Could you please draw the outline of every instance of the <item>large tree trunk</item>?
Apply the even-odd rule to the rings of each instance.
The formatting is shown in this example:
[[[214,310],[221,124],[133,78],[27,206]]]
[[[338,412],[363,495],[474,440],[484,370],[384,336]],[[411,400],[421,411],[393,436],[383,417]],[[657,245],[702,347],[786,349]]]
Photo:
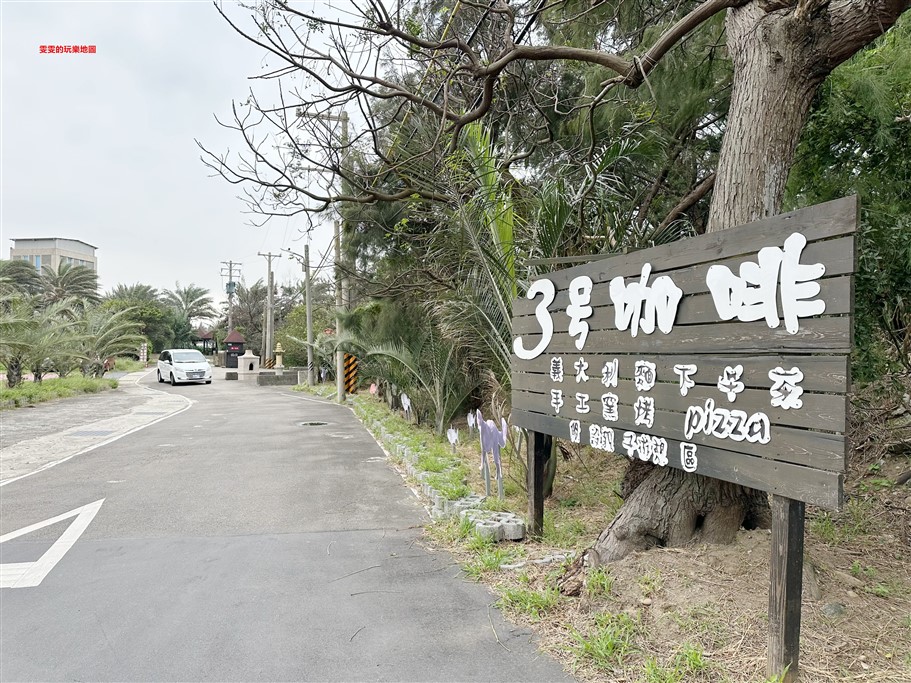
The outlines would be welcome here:
[[[22,363],[21,358],[14,356],[9,358],[6,367],[6,373],[8,388],[16,388],[22,381]]]
[[[892,25],[911,2],[907,0],[757,0],[727,11],[727,45],[734,65],[734,84],[713,194],[708,230],[713,232],[779,213],[790,167],[817,88],[831,70]],[[767,494],[736,485],[673,469],[652,467],[644,473],[640,464],[631,464],[625,487],[630,492],[617,516],[575,568],[617,560],[632,552],[659,546],[682,546],[694,541],[729,544],[741,526],[767,526],[769,521]]]
[[[777,214],[780,208],[789,171],[815,92],[828,72],[820,68],[814,25],[781,12],[768,14],[755,2],[729,12],[726,24],[728,50],[734,65],[735,77],[730,108],[721,150],[707,231],[713,232]]]

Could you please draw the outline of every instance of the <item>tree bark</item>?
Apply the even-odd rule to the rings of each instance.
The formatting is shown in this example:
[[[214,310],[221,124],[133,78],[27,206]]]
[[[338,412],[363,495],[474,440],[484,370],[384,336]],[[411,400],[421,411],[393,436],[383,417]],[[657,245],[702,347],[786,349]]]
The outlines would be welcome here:
[[[813,23],[794,18],[791,12],[780,11],[767,13],[756,2],[729,11],[726,24],[728,49],[734,65],[735,76],[731,103],[721,151],[707,231],[711,232],[739,225],[776,214],[780,208],[790,167],[817,88],[828,73],[819,51],[820,35]]]
[[[733,91],[718,166],[707,231],[712,232],[774,215],[779,213],[790,167],[815,94],[819,86],[831,71],[889,28],[911,4],[910,0],[843,0],[828,2],[801,0],[765,0],[729,9],[726,22],[727,47],[734,66]]]
[[[6,367],[7,384],[9,388],[16,388],[22,381],[22,366],[21,359],[16,356],[9,358]]]
[[[813,0],[757,0],[729,10],[726,22],[728,48],[734,65],[734,86],[714,187],[707,231],[718,231],[779,213],[790,168],[816,91],[829,72],[891,26],[911,4],[911,0],[841,0],[823,3]],[[618,560],[629,553],[657,546],[682,546],[691,542],[730,543],[741,526],[749,528],[767,527],[771,521],[766,493],[670,468],[654,468],[644,473],[641,467],[631,466],[623,487],[629,494],[618,514],[600,536],[586,560],[589,564]]]

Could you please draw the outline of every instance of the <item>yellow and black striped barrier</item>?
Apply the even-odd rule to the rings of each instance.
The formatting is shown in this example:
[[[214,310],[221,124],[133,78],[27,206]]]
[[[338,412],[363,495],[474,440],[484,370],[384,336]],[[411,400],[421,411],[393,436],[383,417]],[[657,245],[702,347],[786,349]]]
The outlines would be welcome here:
[[[273,358],[266,358],[263,363],[263,367],[266,369],[271,369],[275,367],[275,359]]]
[[[344,353],[344,371],[345,389],[346,393],[353,394],[357,392],[357,379],[358,361],[356,356],[352,354]]]

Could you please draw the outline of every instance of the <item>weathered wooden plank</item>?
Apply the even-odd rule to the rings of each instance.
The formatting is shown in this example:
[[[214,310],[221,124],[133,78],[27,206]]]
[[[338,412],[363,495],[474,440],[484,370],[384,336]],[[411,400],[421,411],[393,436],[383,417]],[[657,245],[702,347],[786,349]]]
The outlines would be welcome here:
[[[632,338],[629,331],[609,330],[597,330],[589,334],[584,348],[603,353],[637,353],[643,356],[658,354],[729,353],[735,349],[745,354],[805,353],[809,350],[819,353],[851,353],[852,319],[844,317],[813,318],[803,320],[797,333],[791,335],[783,325],[771,330],[764,321],[748,323],[739,322],[675,327],[667,336],[657,330],[652,334],[641,333]],[[547,348],[547,354],[578,353],[574,339],[565,333],[555,333]],[[522,335],[524,348],[533,348],[540,340],[541,334]]]
[[[673,369],[676,364],[695,364],[699,371],[690,377],[699,385],[715,386],[724,369],[729,366],[742,365],[744,369],[741,380],[746,387],[768,389],[771,381],[768,376],[769,371],[778,367],[786,368],[798,367],[805,373],[801,386],[808,392],[846,393],[848,386],[848,373],[849,357],[845,355],[834,356],[780,355],[769,356],[713,355],[670,356],[666,355],[652,355],[645,357],[638,353],[629,355],[598,353],[574,354],[562,355],[565,375],[570,378],[573,373],[573,364],[581,355],[589,364],[588,374],[594,379],[600,380],[601,370],[606,362],[617,358],[620,379],[633,379],[636,360],[647,360],[656,364],[657,381],[677,382],[678,378]],[[553,354],[544,354],[528,362],[512,355],[512,373],[549,374]]]
[[[820,282],[839,276],[848,275],[856,271],[856,253],[855,237],[851,236],[827,241],[808,244],[802,254],[801,263],[823,263],[826,267],[825,277]],[[727,266],[733,273],[739,273],[740,264],[752,258],[739,256],[715,262],[704,263],[661,273],[665,275],[669,275],[686,296],[710,292],[706,283],[706,275],[709,267],[713,265]],[[604,305],[610,302],[609,294],[605,288],[612,278],[621,275],[625,277],[638,277],[639,271],[635,270],[626,275],[616,272],[598,272],[597,276],[588,274],[596,284],[593,290],[592,301]],[[568,285],[570,280],[563,281],[562,270],[546,275],[557,284],[557,295],[549,310],[565,310],[568,299]],[[538,301],[521,296],[513,302],[513,316],[531,315]]]
[[[531,432],[527,440],[528,448],[527,486],[529,502],[528,523],[528,536],[534,538],[539,537],[543,534],[544,490],[545,463],[552,450],[552,436],[538,432]]]
[[[797,680],[799,663],[799,649],[805,521],[805,503],[773,494],[771,503],[772,521],[769,606],[769,629],[767,663],[769,677],[774,677],[786,673],[782,683],[791,683]]]
[[[698,467],[696,473],[789,497],[828,509],[839,509],[843,499],[843,474],[775,461],[708,446],[697,446]],[[562,436],[568,433],[568,420],[561,418],[519,410],[513,407],[512,420],[514,425],[543,433]],[[680,441],[666,438],[669,448],[669,465],[682,470],[679,455]],[[588,429],[582,429],[581,444],[589,445]],[[616,445],[619,450],[623,432],[619,429],[616,434]]]
[[[569,376],[561,383],[555,383],[546,375],[515,374],[512,378],[512,389],[538,395],[529,397],[538,404],[542,412],[549,412],[550,393],[553,388],[564,391],[564,411],[572,412],[576,403],[574,396],[578,393],[588,394],[592,410],[600,410],[598,403],[601,395],[608,391],[618,395],[621,413],[633,414],[633,404],[639,396],[649,396],[655,399],[656,408],[664,411],[685,413],[691,405],[704,406],[706,399],[712,399],[717,407],[742,410],[748,413],[763,412],[768,416],[771,424],[800,427],[841,433],[845,431],[845,397],[836,395],[804,392],[800,397],[803,402],[802,408],[785,410],[771,405],[769,390],[745,389],[737,395],[735,402],[729,402],[726,395],[717,388],[709,385],[697,385],[689,390],[687,396],[681,396],[677,385],[668,383],[658,383],[648,392],[638,392],[632,380],[620,380],[616,388],[605,388],[598,379],[593,378],[586,382],[579,383]]]
[[[517,410],[563,419],[565,427],[559,436],[568,439],[568,420],[579,419],[587,430],[589,424],[598,424],[620,430],[641,432],[679,441],[685,441],[776,461],[791,463],[828,471],[845,472],[846,436],[776,425],[770,425],[770,443],[763,444],[721,439],[700,433],[686,439],[684,427],[684,413],[657,410],[652,428],[635,424],[631,408],[621,409],[616,422],[604,420],[600,411],[600,403],[587,416],[574,413],[569,402],[564,406],[559,415],[555,415],[548,404],[538,395],[514,390],[512,394],[513,412]]]
[[[679,303],[674,327],[696,324],[715,323],[721,322],[711,295],[706,293],[686,296]],[[848,275],[820,280],[820,294],[816,297],[826,302],[825,315],[842,315],[852,312],[852,278]],[[593,286],[591,301],[593,313],[586,321],[590,330],[610,329],[615,331],[615,308],[609,296],[609,282]],[[534,313],[534,301],[523,299],[517,301],[516,309],[528,309],[525,313],[514,309],[512,324],[513,336],[541,331],[540,326]],[[548,308],[554,322],[555,330],[559,332],[566,332],[571,318],[565,313],[568,302],[568,290],[559,290],[556,300]],[[517,306],[520,301],[525,302],[531,306]]]
[[[604,281],[619,275],[626,277],[638,276],[643,262],[651,262],[655,274],[709,262],[715,263],[753,253],[764,247],[782,246],[786,238],[796,231],[802,233],[809,243],[852,234],[856,230],[858,210],[857,196],[851,196],[736,227],[627,254],[613,255],[597,261],[556,271],[548,275],[560,289],[567,287],[570,281],[579,275],[588,275],[595,281]],[[808,263],[808,259],[801,258],[801,263]]]

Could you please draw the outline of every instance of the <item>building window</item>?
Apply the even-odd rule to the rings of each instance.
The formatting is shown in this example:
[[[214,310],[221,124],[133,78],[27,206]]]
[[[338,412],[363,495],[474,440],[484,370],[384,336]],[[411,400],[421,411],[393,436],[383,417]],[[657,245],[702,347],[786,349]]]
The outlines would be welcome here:
[[[41,255],[35,255],[34,258],[34,265],[36,269],[40,270],[42,265],[42,259]]]

